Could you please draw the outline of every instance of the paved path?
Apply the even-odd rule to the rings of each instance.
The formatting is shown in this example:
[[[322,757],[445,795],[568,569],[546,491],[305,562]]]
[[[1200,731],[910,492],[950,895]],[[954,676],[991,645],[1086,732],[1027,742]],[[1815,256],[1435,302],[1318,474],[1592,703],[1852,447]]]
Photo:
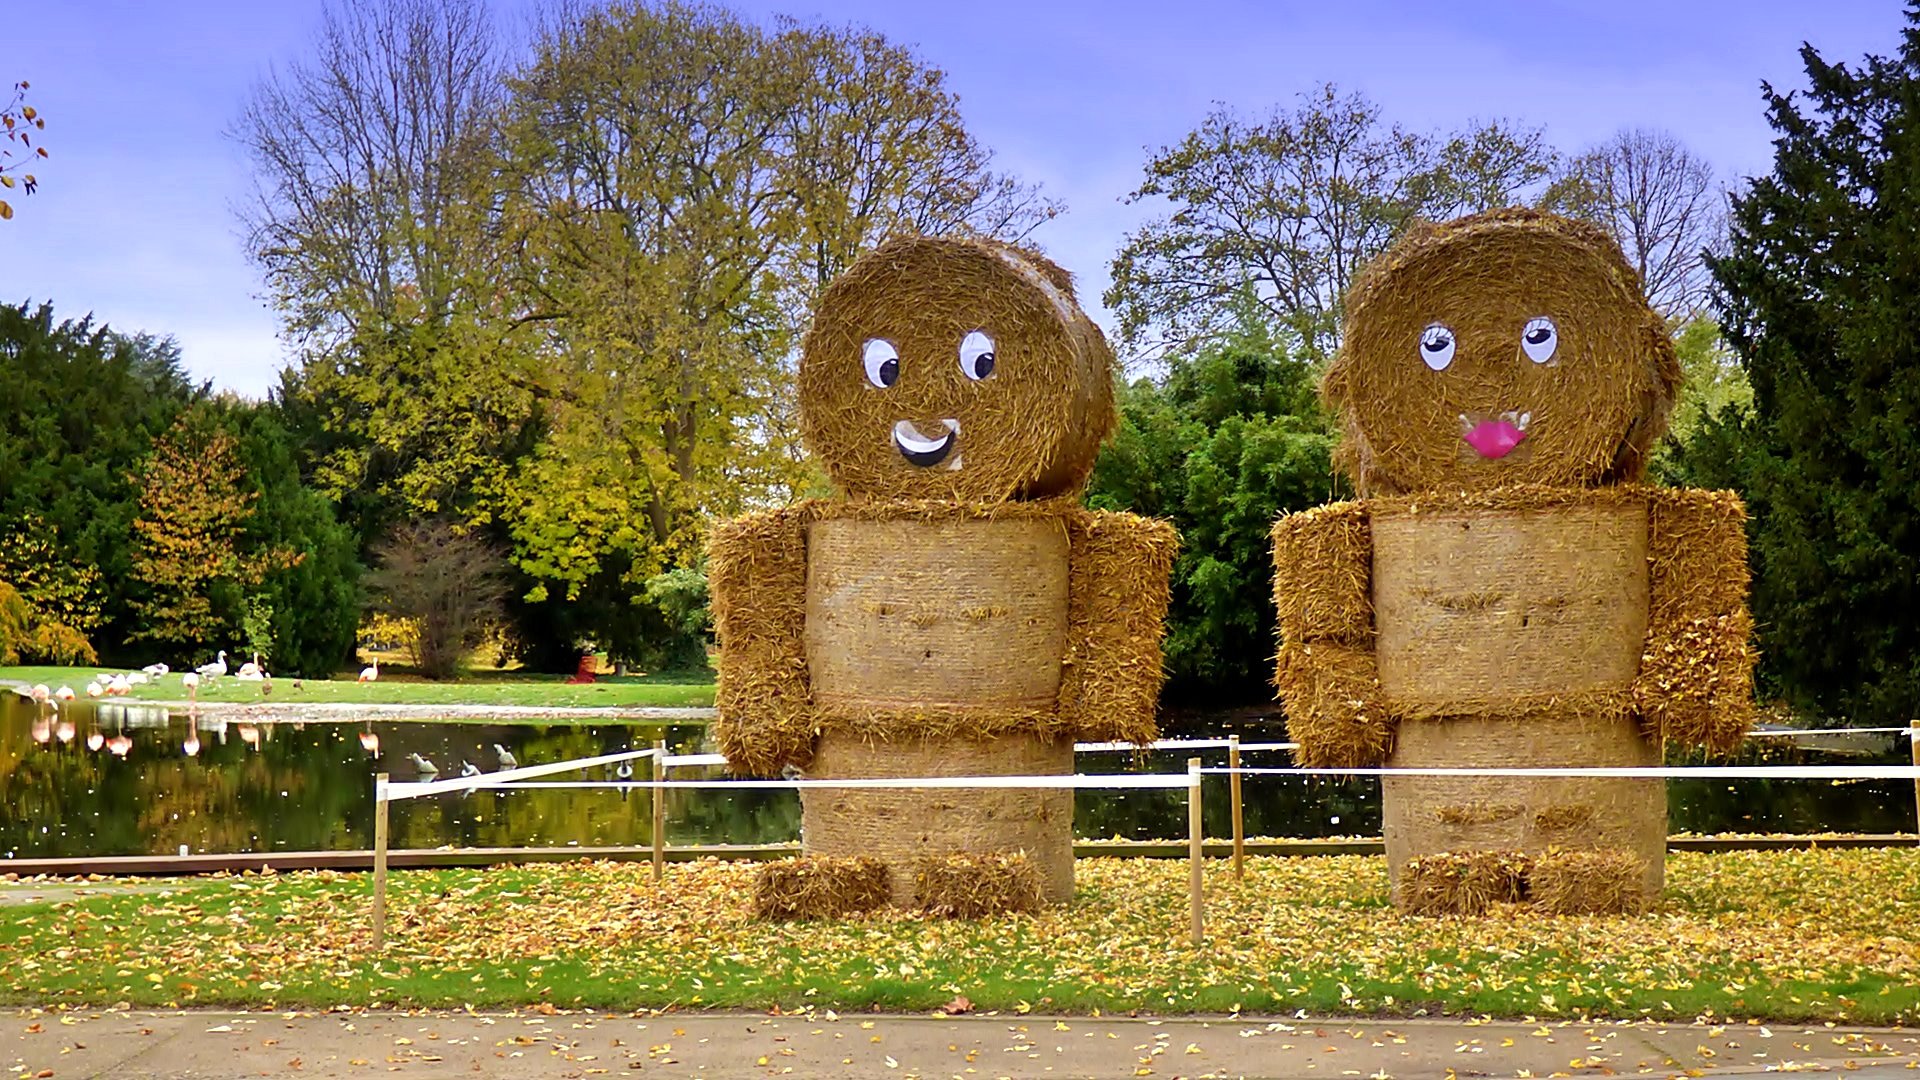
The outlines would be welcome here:
[[[813,1013],[780,1017],[743,1013],[612,1016],[600,1014],[342,1012],[334,1014],[116,1011],[69,1013],[23,1010],[0,1015],[0,1065],[18,1077],[371,1077],[383,1075],[486,1077],[680,1076],[913,1077],[1411,1077],[1670,1075],[1753,1076],[1772,1070],[1848,1070],[1854,1077],[1913,1078],[1920,1067],[1920,1031],[1806,1026],[1526,1023],[1437,1020],[1266,1019],[1223,1017],[1153,1020],[995,1015],[942,1018]]]

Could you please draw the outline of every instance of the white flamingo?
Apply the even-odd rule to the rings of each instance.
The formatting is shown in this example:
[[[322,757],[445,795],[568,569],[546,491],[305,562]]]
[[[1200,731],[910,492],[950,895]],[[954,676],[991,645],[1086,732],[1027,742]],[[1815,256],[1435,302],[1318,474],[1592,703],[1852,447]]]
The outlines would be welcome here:
[[[63,702],[70,702],[74,700],[76,695],[72,688],[66,685],[62,685],[55,691],[53,695],[56,700]]]
[[[105,693],[105,689],[104,685],[98,682],[89,682],[86,686],[86,693],[89,697],[96,698],[100,697]]]
[[[106,692],[110,695],[123,696],[131,693],[131,682],[123,675],[116,675],[107,685]]]
[[[30,696],[35,702],[44,703],[50,699],[52,692],[50,688],[45,684],[35,684],[30,691]]]
[[[182,675],[182,685],[187,690],[190,700],[196,700],[200,677],[197,672],[187,672]]]
[[[152,678],[157,679],[163,677],[169,673],[170,669],[165,663],[156,663],[145,666],[142,670],[142,672]]]
[[[378,665],[378,660],[376,656],[368,667],[362,669],[358,677],[358,682],[376,682],[379,676]]]

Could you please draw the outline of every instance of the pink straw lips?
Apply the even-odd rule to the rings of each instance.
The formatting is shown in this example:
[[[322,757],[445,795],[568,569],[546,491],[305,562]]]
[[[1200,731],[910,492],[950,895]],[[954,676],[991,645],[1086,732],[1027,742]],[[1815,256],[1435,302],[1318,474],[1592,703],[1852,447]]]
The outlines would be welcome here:
[[[1532,414],[1508,412],[1496,418],[1471,419],[1463,414],[1461,418],[1462,438],[1480,456],[1487,459],[1498,459],[1507,455],[1527,437],[1527,427]]]

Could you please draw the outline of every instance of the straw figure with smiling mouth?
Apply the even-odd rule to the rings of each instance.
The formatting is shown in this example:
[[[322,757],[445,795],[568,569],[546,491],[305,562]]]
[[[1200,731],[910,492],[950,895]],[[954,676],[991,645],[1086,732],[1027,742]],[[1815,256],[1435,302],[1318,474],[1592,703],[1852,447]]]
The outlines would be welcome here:
[[[1663,739],[1723,752],[1740,743],[1751,720],[1751,662],[1743,506],[1732,493],[1652,488],[1639,483],[1681,378],[1669,337],[1616,244],[1597,228],[1530,211],[1505,210],[1415,229],[1365,272],[1349,296],[1342,346],[1322,390],[1344,421],[1342,461],[1364,499],[1286,516],[1274,528],[1279,644],[1276,679],[1302,764],[1322,766],[1459,767],[1647,766],[1661,763]],[[1405,912],[1476,913],[1496,901],[1530,900],[1553,912],[1641,910],[1663,883],[1666,831],[1665,783],[1655,778],[1387,777],[1382,819],[1396,904]]]
[[[859,259],[823,293],[798,366],[801,435],[840,494],[717,526],[708,562],[719,643],[718,740],[734,771],[766,775],[799,769],[808,778],[1071,774],[1075,738],[1150,742],[1161,675],[1160,638],[1175,540],[1170,526],[1127,514],[1086,511],[1078,501],[1099,445],[1115,423],[1112,352],[1077,305],[1067,273],[1032,252],[989,241],[918,238],[890,241]],[[1007,787],[979,789],[809,789],[802,791],[804,859],[768,865],[758,884],[758,908],[768,916],[840,914],[889,901],[946,914],[973,914],[1069,899],[1072,889],[1072,791]]]

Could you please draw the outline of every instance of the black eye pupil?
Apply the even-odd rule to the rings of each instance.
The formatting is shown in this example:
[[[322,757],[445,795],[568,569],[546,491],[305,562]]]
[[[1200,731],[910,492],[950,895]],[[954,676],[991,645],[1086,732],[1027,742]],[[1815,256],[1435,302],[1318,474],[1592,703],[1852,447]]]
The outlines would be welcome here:
[[[1526,340],[1531,344],[1539,345],[1545,342],[1551,338],[1552,334],[1551,330],[1544,328],[1539,328],[1529,332],[1526,336]]]
[[[1429,351],[1437,352],[1442,351],[1450,344],[1449,340],[1445,338],[1436,338],[1425,343],[1424,347]]]
[[[891,358],[884,361],[878,369],[879,379],[883,386],[891,387],[896,381],[899,369],[898,358]]]
[[[977,357],[974,365],[977,378],[985,378],[993,372],[995,364],[995,354],[991,352],[984,352]]]

